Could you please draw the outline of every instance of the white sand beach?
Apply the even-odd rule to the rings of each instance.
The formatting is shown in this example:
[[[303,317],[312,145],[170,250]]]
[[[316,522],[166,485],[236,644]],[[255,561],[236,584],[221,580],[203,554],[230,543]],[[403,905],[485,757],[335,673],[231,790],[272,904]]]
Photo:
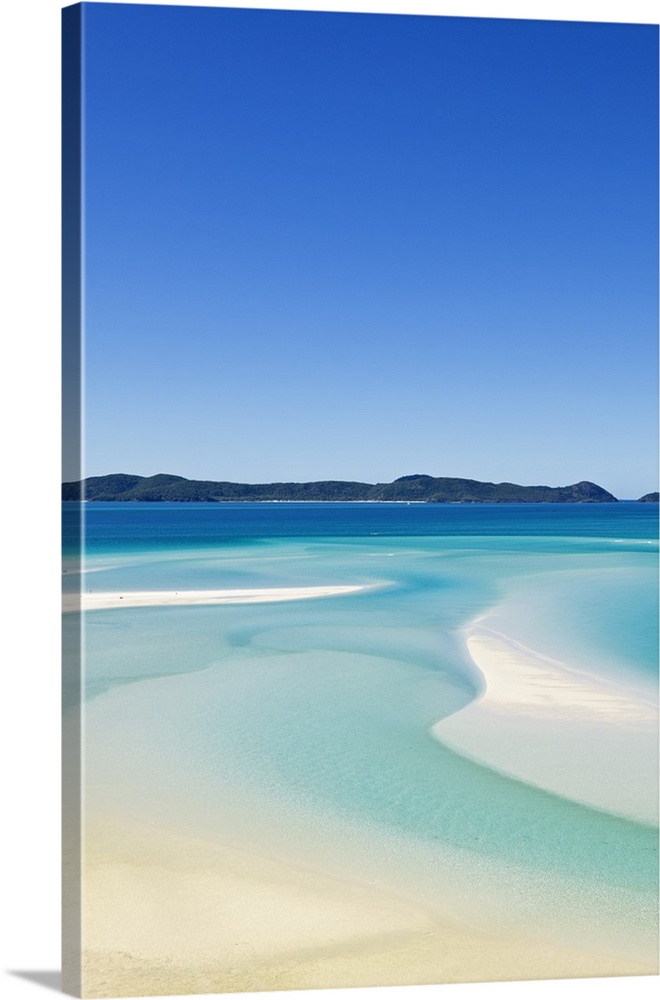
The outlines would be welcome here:
[[[185,577],[150,565],[151,576],[126,575],[138,590],[119,590],[119,575],[82,595],[82,609],[105,611],[86,621],[89,696],[85,709],[84,869],[84,995],[92,997],[451,983],[656,974],[651,832],[576,808],[467,764],[456,753],[527,783],[620,815],[654,820],[656,708],[638,693],[541,655],[515,641],[516,629],[489,617],[474,621],[464,639],[485,684],[481,697],[432,727],[433,721],[471,695],[475,673],[456,652],[455,636],[465,620],[460,589],[454,614],[426,624],[452,597],[451,587],[421,588],[408,608],[406,589],[426,550],[397,560],[389,588],[379,573],[392,541],[370,547],[374,569],[356,578],[356,557],[322,553],[320,568],[289,566],[277,578],[228,562],[234,575],[216,575],[216,560]],[[176,611],[176,606],[237,605],[209,613]],[[210,589],[214,581],[260,583],[258,588]],[[111,614],[111,608],[160,608],[164,613]],[[359,579],[367,586],[300,586]],[[264,555],[292,559],[288,545]],[[308,600],[346,595],[346,601]],[[274,603],[250,612],[247,604]],[[453,667],[462,686],[455,694]]]
[[[372,885],[350,881],[220,844],[106,815],[90,818],[87,828],[84,879],[84,925],[83,995],[91,997],[222,992],[531,979],[651,974],[656,970],[615,957],[559,947],[548,942],[487,934],[443,918],[430,909]]]
[[[90,611],[128,607],[241,604],[293,601],[355,593],[370,588],[360,585],[336,586],[203,590],[100,592],[90,591],[63,595],[63,612]]]
[[[502,772],[555,793],[613,813],[644,822],[658,823],[658,708],[635,691],[583,672],[574,671],[567,665],[529,649],[509,637],[488,628],[483,618],[464,633],[469,653],[485,679],[485,689],[481,696],[457,713],[438,722],[433,728],[433,735],[449,748]]]

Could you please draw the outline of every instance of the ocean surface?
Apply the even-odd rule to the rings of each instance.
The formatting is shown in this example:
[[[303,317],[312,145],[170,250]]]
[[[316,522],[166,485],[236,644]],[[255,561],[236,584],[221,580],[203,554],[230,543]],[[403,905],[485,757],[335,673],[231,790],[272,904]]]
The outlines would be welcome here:
[[[65,589],[116,592],[363,585],[362,592],[279,603],[105,609],[83,614],[85,810],[115,813],[217,839],[391,890],[484,930],[512,931],[653,963],[657,947],[657,825],[602,810],[503,773],[484,759],[470,759],[444,745],[431,728],[481,698],[485,679],[467,651],[464,631],[474,622],[491,620],[510,640],[652,705],[657,703],[658,629],[658,505],[620,502],[600,505],[493,505],[257,503],[253,504],[85,503],[83,564],[76,553],[77,504],[64,504]],[[597,755],[599,734],[585,733],[585,752]],[[77,630],[76,615],[66,615],[65,629]],[[533,738],[519,753],[534,753]],[[630,766],[622,752],[616,766]]]

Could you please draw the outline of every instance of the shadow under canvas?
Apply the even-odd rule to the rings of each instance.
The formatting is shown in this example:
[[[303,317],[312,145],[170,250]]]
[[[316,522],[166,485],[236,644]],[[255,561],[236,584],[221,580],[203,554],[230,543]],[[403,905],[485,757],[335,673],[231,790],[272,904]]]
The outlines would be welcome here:
[[[61,992],[61,970],[8,970],[11,975],[31,981],[45,988]]]

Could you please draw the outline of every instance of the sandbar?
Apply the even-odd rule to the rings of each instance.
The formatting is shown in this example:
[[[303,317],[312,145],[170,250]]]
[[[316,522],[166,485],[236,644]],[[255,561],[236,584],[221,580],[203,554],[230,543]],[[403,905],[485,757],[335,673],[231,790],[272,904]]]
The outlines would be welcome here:
[[[369,589],[364,585],[331,586],[206,590],[102,592],[86,591],[79,593],[68,593],[63,595],[63,612],[68,613],[79,611],[92,611],[125,607],[179,606],[263,603],[292,601],[349,594]]]
[[[638,692],[595,675],[576,670],[491,629],[481,620],[463,633],[471,657],[483,676],[486,685],[480,696],[463,709],[433,725],[432,734],[446,746],[489,767],[552,792],[605,811],[650,824],[658,823],[658,708]]]

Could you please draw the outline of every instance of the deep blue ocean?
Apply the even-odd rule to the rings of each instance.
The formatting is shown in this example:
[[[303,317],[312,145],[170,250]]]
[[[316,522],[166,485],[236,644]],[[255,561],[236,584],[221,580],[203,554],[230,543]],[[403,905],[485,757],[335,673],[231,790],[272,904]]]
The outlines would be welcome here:
[[[621,502],[612,504],[461,504],[393,503],[146,503],[85,503],[86,543],[90,553],[129,548],[219,545],[225,543],[271,538],[393,536],[512,536],[658,539],[658,505]],[[80,504],[64,503],[65,544],[71,545],[79,515]]]

